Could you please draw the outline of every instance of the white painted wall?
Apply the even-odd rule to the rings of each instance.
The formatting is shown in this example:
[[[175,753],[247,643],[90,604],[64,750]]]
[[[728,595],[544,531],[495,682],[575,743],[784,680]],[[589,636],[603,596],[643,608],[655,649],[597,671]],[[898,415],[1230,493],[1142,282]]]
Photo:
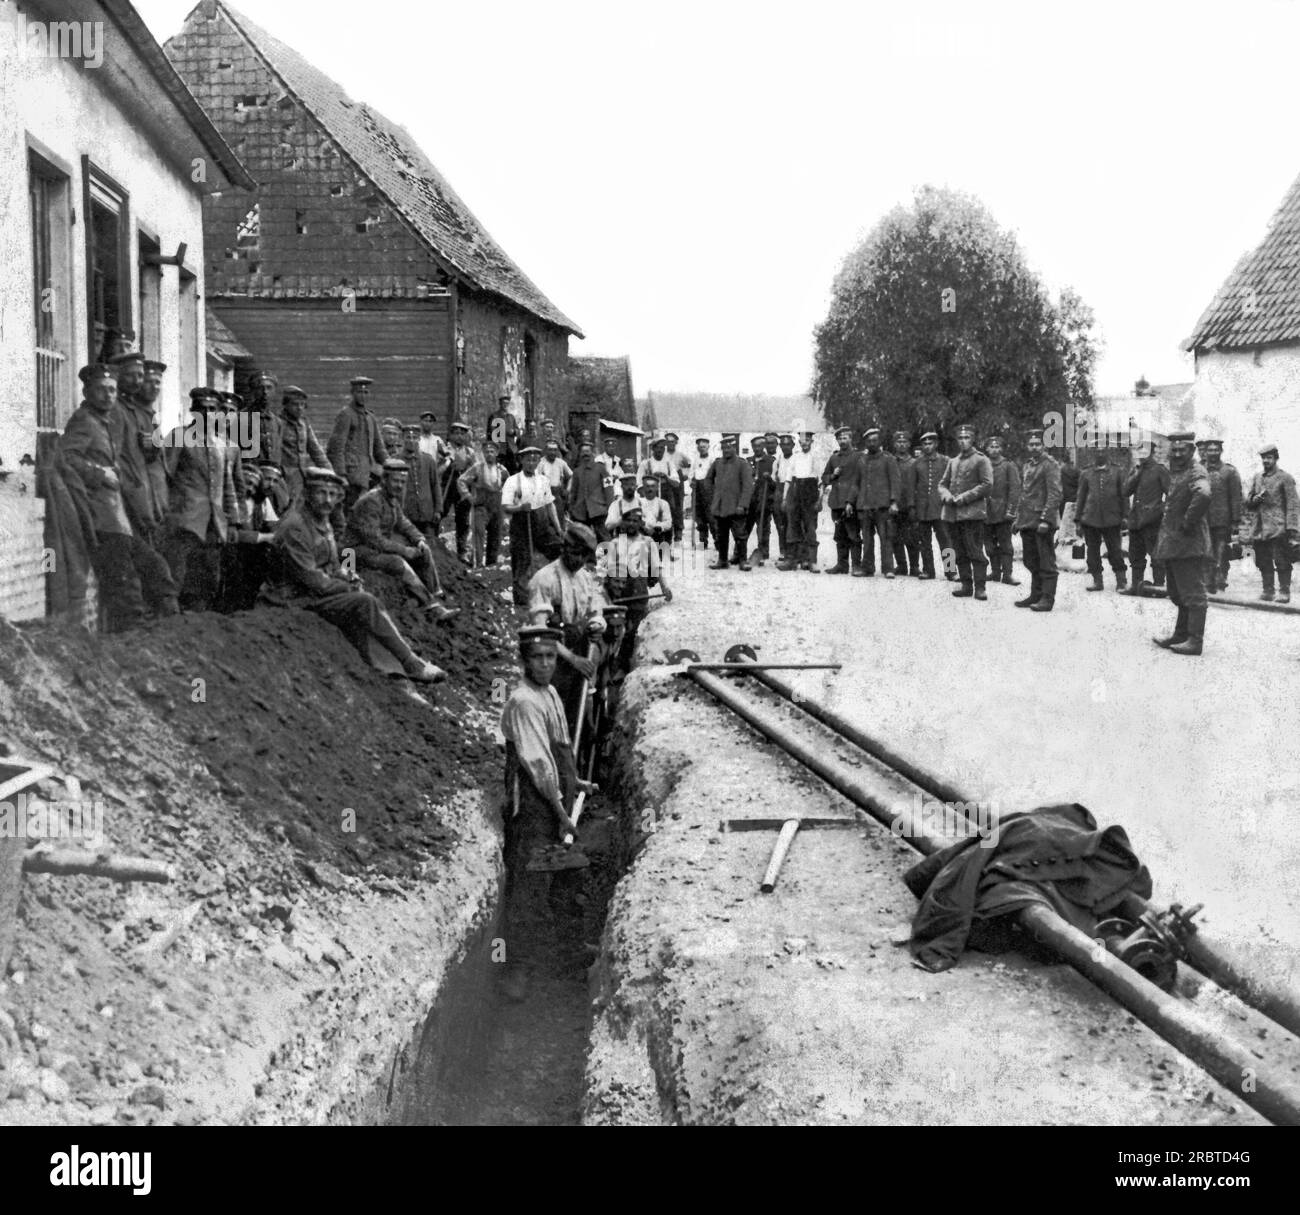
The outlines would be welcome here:
[[[1260,468],[1258,449],[1267,442],[1275,442],[1280,450],[1280,465],[1294,474],[1300,474],[1300,344],[1251,351],[1209,352],[1197,356],[1193,403],[1197,437],[1213,436],[1224,440],[1224,459],[1237,467],[1245,479]]]
[[[70,175],[70,201],[76,212],[69,240],[71,296],[55,304],[70,311],[70,339],[65,386],[68,413],[80,397],[75,371],[95,353],[87,349],[86,244],[81,157],[85,155],[128,192],[132,319],[138,328],[137,230],[142,227],[156,236],[164,254],[174,253],[179,242],[187,243],[186,267],[200,278],[192,366],[204,368],[202,196],[189,178],[160,158],[149,138],[131,124],[97,78],[97,71],[76,62],[30,55],[17,48],[11,22],[0,21],[0,266],[0,459],[6,469],[19,470],[19,459],[36,451],[33,276],[28,181],[28,141]],[[43,578],[28,567],[43,526],[43,504],[34,497],[34,471],[28,467],[0,481],[0,613],[16,620],[44,614]],[[181,360],[177,267],[163,267],[160,306],[163,360],[168,364],[161,401],[164,427],[182,418],[182,387],[178,371]],[[196,141],[194,155],[203,154]]]

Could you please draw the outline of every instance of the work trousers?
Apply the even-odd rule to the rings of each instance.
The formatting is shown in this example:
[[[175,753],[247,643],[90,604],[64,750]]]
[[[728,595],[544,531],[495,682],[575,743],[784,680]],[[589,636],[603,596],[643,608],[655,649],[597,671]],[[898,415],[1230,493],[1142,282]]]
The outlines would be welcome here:
[[[1165,582],[1165,564],[1154,558],[1160,527],[1160,519],[1137,529],[1129,529],[1129,559],[1133,574],[1133,583],[1135,587],[1140,585],[1148,558],[1150,556],[1153,574],[1152,581],[1154,586],[1163,586]]]
[[[471,527],[471,519],[473,511],[473,502],[457,498],[454,507],[454,517],[456,552],[459,558],[467,564],[472,564],[472,554],[470,545]]]
[[[749,527],[755,532],[755,554],[765,560],[770,558],[770,538],[772,519],[770,498],[763,502],[751,506],[748,516]]]
[[[710,542],[711,524],[710,509],[710,500],[711,494],[706,480],[698,479],[693,482],[693,509],[694,525],[697,545],[707,548]]]
[[[986,550],[990,567],[990,575],[994,580],[1011,578],[1014,568],[1013,521],[1004,519],[998,522],[986,524],[985,533]]]
[[[1226,526],[1210,526],[1211,546],[1211,556],[1207,559],[1206,574],[1208,592],[1213,592],[1227,587],[1230,568],[1230,546],[1234,528]]]
[[[894,572],[894,557],[891,540],[892,520],[888,507],[863,510],[859,513],[862,541],[862,567],[866,573],[875,573],[875,551],[876,537],[879,541],[882,573],[889,574]]]
[[[1168,592],[1170,601],[1180,608],[1203,609],[1207,607],[1207,596],[1205,580],[1205,559],[1200,557],[1170,559],[1165,564],[1168,577]]]
[[[789,560],[801,564],[810,564],[815,560],[817,545],[817,524],[819,512],[820,484],[816,478],[797,478],[791,480],[787,508],[787,542]]]
[[[1261,573],[1264,590],[1274,590],[1274,574],[1276,570],[1277,579],[1282,588],[1289,591],[1293,564],[1286,535],[1282,535],[1270,540],[1255,540],[1253,544],[1255,563]]]
[[[626,614],[625,630],[612,660],[616,669],[625,672],[630,671],[639,626],[648,614],[648,601],[642,600],[625,604]],[[642,577],[627,578],[609,578],[606,583],[606,599],[611,602],[621,599],[649,594],[647,578]]]
[[[895,568],[904,575],[918,575],[921,571],[919,544],[916,537],[916,528],[911,511],[900,511],[896,517],[892,544]]]
[[[1112,570],[1117,576],[1124,573],[1126,568],[1122,551],[1119,525],[1102,528],[1086,524],[1082,525],[1086,547],[1088,573],[1099,578],[1102,573],[1101,545],[1104,540],[1106,551],[1106,559]]]
[[[729,562],[729,546],[734,543],[735,554],[734,558],[737,564],[745,562],[747,553],[747,514],[736,514],[729,516],[714,517],[713,521],[716,537],[719,566],[726,566]]]
[[[526,607],[528,603],[528,584],[540,559],[550,560],[558,555],[561,544],[551,525],[546,508],[520,509],[511,516],[510,529],[510,548],[514,605]]]
[[[788,543],[787,539],[788,527],[788,515],[784,509],[778,507],[773,510],[774,527],[778,544],[779,554],[781,558],[787,557]]]
[[[672,540],[677,541],[682,539],[684,527],[683,518],[683,504],[684,490],[681,481],[675,477],[664,479],[661,483],[661,491],[665,499],[669,504],[672,521]]]
[[[506,964],[533,968],[555,947],[555,922],[561,909],[560,895],[564,884],[556,879],[564,875],[548,872],[529,872],[527,866],[536,851],[561,841],[561,826],[553,808],[537,791],[530,778],[521,769],[518,777],[519,811],[513,814],[513,798],[508,799],[504,811],[503,854],[506,876],[500,932],[505,945]]]
[[[945,574],[951,572],[951,561],[956,559],[948,524],[938,518],[931,520],[917,520],[916,527],[917,542],[925,574],[934,577],[935,571],[932,538],[938,541],[940,552],[940,559],[944,567]],[[951,552],[953,557],[946,556]]]
[[[856,509],[852,505],[833,508],[831,512],[834,523],[834,539],[837,557],[837,565],[844,568],[859,569],[862,563],[862,526]]]
[[[368,592],[358,590],[332,592],[299,602],[300,606],[318,615],[341,630],[349,641],[371,665],[386,673],[399,673],[402,665],[414,658],[413,651],[401,636],[394,622],[376,598]]]
[[[493,566],[497,564],[500,552],[504,514],[499,506],[478,505],[473,510],[473,548],[475,564]]]
[[[957,520],[949,524],[956,554],[957,572],[962,583],[983,586],[987,580],[988,563],[985,552],[985,520]]]
[[[175,614],[177,608],[176,587],[163,558],[136,536],[113,533],[98,533],[91,559],[105,613],[106,632],[119,632],[137,625],[143,620],[146,606],[162,616]]]
[[[203,540],[187,529],[171,528],[165,536],[162,548],[173,581],[179,592],[181,605],[188,611],[207,611],[211,609],[221,590],[223,579],[223,547],[221,537],[214,522],[209,520],[206,536]]]
[[[1041,533],[1035,528],[1021,529],[1022,556],[1025,567],[1031,576],[1030,596],[1054,602],[1059,574],[1057,568],[1055,546],[1055,530]]]
[[[432,553],[421,553],[415,558],[409,560],[398,554],[385,552],[365,546],[359,546],[354,550],[358,569],[377,569],[397,579],[423,602],[427,602],[432,596],[437,584],[433,568]]]

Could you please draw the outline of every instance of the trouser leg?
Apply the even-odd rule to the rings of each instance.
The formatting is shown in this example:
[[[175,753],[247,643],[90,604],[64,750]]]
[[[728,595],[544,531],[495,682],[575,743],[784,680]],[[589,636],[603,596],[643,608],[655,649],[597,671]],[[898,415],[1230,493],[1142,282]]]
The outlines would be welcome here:
[[[1165,563],[1155,558],[1155,554],[1159,537],[1160,523],[1156,522],[1144,528],[1144,536],[1145,548],[1151,559],[1153,585],[1162,587],[1165,583],[1166,573]]]
[[[1127,568],[1123,557],[1119,526],[1117,525],[1100,529],[1101,538],[1104,542],[1107,562],[1116,576],[1123,574]]]
[[[92,564],[99,587],[99,594],[105,610],[107,632],[119,632],[136,626],[143,620],[144,608],[138,576],[135,571],[131,551],[132,537],[113,533],[99,533],[92,557]]]
[[[1022,551],[1022,560],[1027,571],[1030,575],[1030,599],[1037,598],[1041,593],[1040,563],[1036,529],[1021,529]]]
[[[908,533],[909,527],[908,512],[901,510],[895,520],[895,527],[893,533],[892,545],[895,567],[902,575],[908,575],[913,571],[909,559]]]
[[[672,520],[673,536],[674,542],[682,539],[684,527],[683,518],[683,486],[679,480],[669,480],[666,484],[669,491],[668,495]]]
[[[952,531],[949,523],[942,519],[934,520],[935,534],[939,545],[941,557],[946,576],[950,578],[956,577],[958,572],[956,568],[957,554]]]
[[[468,564],[472,558],[470,546],[470,526],[473,507],[471,502],[461,500],[457,500],[454,507],[456,547],[458,556]]]
[[[1139,587],[1142,581],[1147,561],[1147,552],[1144,532],[1142,528],[1131,527],[1129,533],[1129,563],[1132,571],[1134,588]]]
[[[1086,563],[1088,573],[1096,578],[1100,578],[1102,572],[1101,543],[1102,536],[1101,530],[1085,523],[1080,525],[1082,530],[1086,547]]]
[[[513,596],[515,606],[528,606],[528,583],[532,576],[533,550],[531,531],[531,512],[524,510],[511,515],[510,526],[510,550]]]
[[[786,558],[788,550],[788,542],[787,538],[788,522],[787,513],[783,510],[774,510],[774,520],[780,558]]]
[[[409,645],[405,642],[392,619],[373,595],[363,591],[349,591],[329,594],[307,602],[303,606],[338,627],[368,661],[375,662],[371,642],[375,643],[403,664],[410,662],[415,656]]]
[[[731,531],[735,552],[735,561],[739,564],[745,563],[747,559],[747,536],[748,532],[746,515],[738,514],[731,517]]]
[[[850,505],[844,508],[843,525],[850,567],[854,569],[861,568],[869,560],[869,552],[865,547],[870,541],[865,535],[861,519],[854,506]]]
[[[1275,541],[1269,540],[1255,540],[1254,545],[1254,552],[1255,564],[1261,575],[1263,588],[1267,592],[1273,592],[1275,585],[1275,571],[1273,553]]]
[[[131,554],[132,564],[140,583],[143,600],[146,606],[158,616],[174,615],[178,610],[178,588],[171,576],[168,564],[158,551],[138,537],[131,537]]]
[[[929,576],[935,576],[934,544],[935,536],[935,520],[917,520],[916,525],[916,532],[920,558],[922,562],[924,573]]]
[[[727,516],[714,516],[714,523],[718,556],[717,565],[722,566],[729,564],[730,556],[730,542],[732,530],[732,519]]]
[[[1040,598],[1054,601],[1059,575],[1056,559],[1055,542],[1055,531],[1040,533],[1035,529],[1022,532],[1022,539],[1031,538],[1035,549],[1038,568],[1036,573]]]

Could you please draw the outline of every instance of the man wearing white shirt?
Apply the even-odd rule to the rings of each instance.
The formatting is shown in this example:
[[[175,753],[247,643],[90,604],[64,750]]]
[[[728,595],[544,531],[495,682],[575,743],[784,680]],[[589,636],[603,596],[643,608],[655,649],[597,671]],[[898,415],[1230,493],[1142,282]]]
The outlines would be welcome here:
[[[789,486],[786,498],[787,528],[787,558],[777,563],[776,568],[785,571],[799,569],[817,573],[816,559],[817,543],[816,534],[821,492],[820,478],[825,466],[825,459],[813,452],[813,432],[802,432],[798,448],[783,462],[783,469],[788,469]]]
[[[643,525],[646,533],[656,545],[667,545],[670,550],[674,527],[671,504],[659,496],[660,484],[658,477],[650,475],[643,478],[641,486],[641,503],[643,514]],[[669,558],[674,559],[670,551]]]
[[[697,456],[692,465],[692,495],[696,545],[707,548],[709,543],[711,526],[710,513],[710,500],[708,474],[714,460],[710,453],[710,442],[705,436],[696,439],[697,449]]]
[[[606,488],[613,493],[617,492],[618,482],[622,471],[621,462],[616,449],[616,440],[612,437],[608,437],[603,440],[604,451],[595,457],[594,463],[603,467],[606,480]]]
[[[431,411],[424,411],[419,418],[420,427],[419,450],[433,457],[440,476],[445,469],[450,457],[447,445],[441,437],[435,433],[436,415]]]
[[[546,475],[556,504],[557,514],[561,528],[566,523],[569,484],[572,476],[571,468],[561,455],[558,442],[553,437],[546,439],[544,445],[544,454],[538,468]]]
[[[508,477],[502,487],[502,510],[510,520],[510,545],[514,604],[525,608],[529,603],[528,583],[539,555],[550,561],[560,549],[560,529],[552,492],[546,475],[537,470],[542,452],[534,445],[519,449],[520,471]]]
[[[788,551],[787,540],[788,521],[786,503],[790,481],[790,467],[789,462],[794,452],[795,442],[793,435],[787,433],[779,436],[777,453],[774,460],[773,475],[775,486],[773,513],[777,535],[781,561],[786,560]]]

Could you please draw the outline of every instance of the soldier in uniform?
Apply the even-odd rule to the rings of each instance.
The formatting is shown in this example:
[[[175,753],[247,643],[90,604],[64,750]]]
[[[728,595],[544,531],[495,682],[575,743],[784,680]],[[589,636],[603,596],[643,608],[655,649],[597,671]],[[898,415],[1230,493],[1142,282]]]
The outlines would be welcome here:
[[[220,394],[212,389],[200,387],[190,391],[192,422],[190,428],[177,428],[169,438],[165,453],[169,477],[169,506],[161,548],[186,610],[205,611],[211,608],[222,583],[222,554],[231,529],[239,527],[240,515],[233,474],[237,450],[218,434]]]
[[[670,506],[673,522],[673,543],[681,543],[684,533],[684,508],[685,484],[691,469],[692,461],[689,455],[678,447],[680,440],[676,433],[670,431],[665,434],[666,446],[666,457],[673,466],[673,475],[663,483],[666,498]]]
[[[1300,539],[1300,518],[1294,478],[1278,466],[1279,452],[1275,444],[1269,444],[1259,450],[1263,469],[1252,477],[1245,504],[1253,516],[1250,538],[1253,546],[1256,565],[1261,572],[1263,587],[1261,601],[1289,602],[1293,559],[1292,548]],[[1275,595],[1275,570],[1278,590]]]
[[[1082,527],[1087,549],[1087,568],[1092,580],[1087,591],[1103,591],[1101,544],[1104,539],[1107,559],[1115,575],[1117,591],[1126,589],[1126,569],[1121,545],[1120,530],[1125,514],[1124,478],[1120,470],[1110,464],[1109,453],[1104,446],[1095,450],[1094,463],[1080,472],[1076,500],[1076,522]]]
[[[499,461],[510,475],[519,471],[519,429],[517,420],[509,408],[512,402],[511,395],[502,395],[498,397],[497,409],[489,416],[485,436],[497,445]]]
[[[1208,474],[1193,458],[1194,433],[1184,432],[1170,435],[1169,485],[1155,553],[1167,572],[1170,600],[1179,608],[1175,630],[1168,638],[1153,638],[1156,644],[1174,653],[1193,656],[1202,654],[1207,608],[1205,565],[1211,551],[1207,517],[1211,496]]]
[[[834,540],[836,547],[836,563],[825,572],[832,575],[858,574],[862,566],[862,532],[858,514],[857,501],[862,454],[853,447],[851,428],[842,425],[836,431],[838,450],[829,457],[822,475],[823,485],[829,488],[828,505],[834,525]]]
[[[308,467],[326,467],[329,462],[316,434],[306,417],[308,394],[297,385],[288,385],[282,395],[280,426],[280,463],[291,502],[301,502],[304,488],[303,473]]]
[[[351,400],[336,416],[326,450],[327,456],[335,471],[346,480],[346,489],[342,504],[344,511],[349,510],[358,497],[379,482],[384,462],[388,457],[378,421],[368,407],[369,394],[374,381],[369,377],[358,375],[350,381]]]
[[[612,498],[607,490],[605,466],[594,459],[594,446],[588,441],[581,441],[578,445],[569,490],[569,518],[591,528],[600,537],[606,537],[605,519]]]
[[[420,443],[421,429],[416,423],[403,426],[403,452],[400,458],[407,464],[409,471],[402,505],[405,515],[420,531],[431,547],[437,540],[439,523],[442,514],[441,499],[441,487],[436,458],[422,449]]]
[[[922,579],[935,579],[933,540],[937,540],[946,577],[951,580],[956,578],[956,571],[949,566],[953,558],[952,543],[942,509],[943,503],[939,493],[939,485],[948,465],[948,459],[938,451],[938,434],[930,430],[922,435],[922,454],[915,458],[911,467],[911,496],[916,526],[916,535],[923,567]]]
[[[140,424],[141,442],[144,447],[145,466],[155,503],[164,518],[168,507],[167,470],[161,440],[157,403],[161,393],[163,375],[167,368],[165,363],[147,358],[144,362],[144,379],[136,395],[137,401],[136,416]]]
[[[881,570],[886,579],[894,579],[892,530],[898,511],[898,502],[901,492],[898,466],[893,456],[882,450],[880,428],[872,426],[865,431],[863,437],[866,447],[860,459],[856,505],[862,535],[862,560],[860,569],[854,571],[855,576],[874,577],[876,538],[879,540]]]
[[[278,382],[272,372],[256,372],[252,379],[253,398],[249,412],[258,414],[260,427],[256,451],[252,453],[257,460],[266,460],[282,468],[283,421],[281,417],[273,412],[273,395]]]
[[[992,471],[988,457],[974,448],[974,429],[964,425],[957,429],[958,454],[952,458],[940,481],[940,496],[943,503],[943,514],[952,534],[961,586],[952,592],[954,597],[972,597],[980,601],[987,598],[985,587],[988,565],[985,550],[984,530],[987,519],[987,499],[992,483]]]
[[[895,569],[905,576],[920,577],[922,570],[920,559],[920,547],[915,535],[914,506],[911,467],[915,458],[910,454],[907,431],[896,431],[893,436],[893,454],[899,470],[899,488],[898,513],[895,519],[893,547]]]
[[[1059,467],[1044,449],[1042,429],[1033,429],[1026,433],[1027,459],[1023,469],[1021,491],[1015,525],[1021,536],[1023,561],[1031,577],[1030,593],[1024,599],[1015,602],[1015,606],[1048,613],[1053,609],[1058,577],[1055,550],[1055,533],[1058,526],[1062,492]]]
[[[1216,439],[1207,439],[1198,443],[1211,487],[1211,503],[1208,514],[1212,551],[1210,564],[1207,568],[1207,592],[1213,593],[1227,589],[1230,564],[1229,546],[1241,521],[1243,496],[1241,478],[1235,467],[1222,461],[1222,442]]]
[[[145,356],[133,351],[126,351],[113,357],[111,363],[117,374],[118,394],[113,416],[115,426],[122,500],[134,533],[145,544],[156,550],[159,528],[165,515],[167,494],[159,495],[157,478],[151,475],[150,458],[156,463],[162,452],[153,442],[155,420],[152,400],[146,404],[141,397],[146,377]]]
[[[786,498],[787,532],[787,559],[777,563],[776,568],[782,571],[800,569],[812,573],[820,572],[816,564],[818,542],[816,537],[821,495],[821,477],[825,462],[813,452],[813,432],[800,433],[799,449],[786,461],[790,478]]]
[[[697,547],[707,548],[710,542],[711,527],[708,473],[713,461],[710,455],[710,443],[707,437],[701,437],[696,439],[697,455],[692,467],[692,496],[695,538]]]
[[[309,610],[338,627],[371,665],[388,674],[401,675],[418,682],[437,683],[446,677],[438,667],[418,657],[401,635],[390,616],[375,597],[364,590],[359,574],[342,568],[330,520],[347,487],[345,479],[328,469],[308,469],[304,475],[304,503],[293,506],[277,526],[272,547],[271,574],[261,588],[259,603]]]
[[[1139,596],[1148,554],[1153,553],[1158,539],[1165,498],[1170,486],[1170,470],[1155,459],[1154,445],[1148,442],[1134,450],[1138,458],[1124,485],[1124,497],[1131,499],[1127,523],[1129,531],[1129,559],[1132,570],[1132,586],[1124,593]],[[1164,565],[1152,556],[1152,582],[1157,587],[1165,585]]]
[[[176,614],[178,593],[164,560],[133,531],[122,496],[121,447],[123,435],[121,416],[116,410],[117,378],[113,368],[105,364],[92,364],[80,369],[83,399],[59,440],[59,451],[65,463],[80,478],[86,490],[95,534],[95,547],[90,556],[104,606],[107,632],[123,631],[142,622],[146,604],[158,617]]]
[[[1021,493],[1021,474],[1015,463],[1004,457],[1002,437],[992,434],[985,442],[993,479],[989,496],[988,519],[986,530],[987,550],[992,578],[1010,586],[1020,586],[1020,581],[1014,577],[1014,549],[1012,537]]]
[[[773,510],[774,484],[773,477],[774,455],[768,451],[765,436],[755,436],[751,443],[752,456],[749,462],[754,472],[754,489],[748,510],[746,549],[748,549],[748,533],[755,533],[756,544],[753,556],[756,563],[761,566],[770,558],[770,534]]]
[[[403,460],[391,458],[383,464],[381,484],[358,498],[348,517],[347,526],[341,540],[345,552],[352,550],[358,569],[378,569],[399,580],[429,615],[438,622],[446,622],[459,614],[459,609],[447,609],[434,598],[439,588],[431,547],[420,531],[406,516],[402,508],[410,468]]]
[[[559,525],[549,482],[537,469],[541,454],[537,447],[530,445],[519,450],[520,471],[508,477],[502,488],[502,510],[510,518],[510,545],[514,602],[516,606],[529,606],[529,581],[539,560],[551,559],[561,545]]]
[[[489,440],[483,443],[482,458],[460,477],[459,484],[462,492],[468,495],[472,509],[473,554],[476,564],[495,566],[499,559],[504,521],[502,506],[502,493],[507,475],[500,461],[497,445]]]
[[[717,570],[729,568],[729,547],[734,542],[738,568],[746,572],[752,568],[747,559],[746,525],[749,505],[753,492],[753,471],[748,462],[738,457],[739,435],[726,433],[722,438],[722,456],[711,465],[708,475],[708,492],[719,558],[708,567]]]

